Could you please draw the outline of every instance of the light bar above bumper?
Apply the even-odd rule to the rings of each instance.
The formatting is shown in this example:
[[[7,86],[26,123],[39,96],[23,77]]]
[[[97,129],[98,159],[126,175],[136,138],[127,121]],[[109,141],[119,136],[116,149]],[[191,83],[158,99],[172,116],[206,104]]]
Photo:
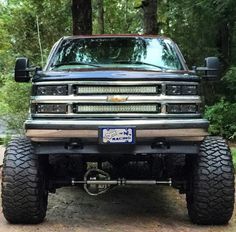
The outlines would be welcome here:
[[[68,119],[64,120],[48,120],[39,119],[35,120],[28,120],[25,122],[26,136],[30,138],[98,138],[98,131],[99,127],[109,126],[110,127],[136,127],[136,137],[139,138],[172,137],[203,137],[208,135],[207,131],[209,123],[206,119],[164,119],[154,120],[143,119],[131,120],[127,119],[117,120],[72,120]]]

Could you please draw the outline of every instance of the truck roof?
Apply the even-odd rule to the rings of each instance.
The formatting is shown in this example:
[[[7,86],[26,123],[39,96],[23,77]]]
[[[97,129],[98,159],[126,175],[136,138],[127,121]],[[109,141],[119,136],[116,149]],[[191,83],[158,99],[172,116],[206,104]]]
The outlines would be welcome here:
[[[80,35],[66,36],[63,38],[68,39],[85,38],[102,38],[106,37],[110,38],[125,37],[129,37],[134,38],[138,37],[145,38],[161,38],[170,39],[170,38],[160,35],[155,35],[139,34],[99,34],[95,35]]]

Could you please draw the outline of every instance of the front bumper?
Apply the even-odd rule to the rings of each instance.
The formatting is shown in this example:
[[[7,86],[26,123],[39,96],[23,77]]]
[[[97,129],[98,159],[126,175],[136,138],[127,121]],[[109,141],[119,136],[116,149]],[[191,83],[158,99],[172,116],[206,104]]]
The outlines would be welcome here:
[[[131,119],[95,120],[72,120],[68,119],[64,120],[33,119],[25,121],[26,136],[33,139],[72,138],[98,138],[98,133],[99,127],[107,126],[116,127],[122,126],[125,127],[136,127],[136,138],[156,138],[160,137],[163,138],[167,137],[172,138],[181,138],[185,140],[201,140],[208,135],[207,128],[208,130],[209,122],[204,119],[157,119],[149,119],[135,119],[129,120]]]

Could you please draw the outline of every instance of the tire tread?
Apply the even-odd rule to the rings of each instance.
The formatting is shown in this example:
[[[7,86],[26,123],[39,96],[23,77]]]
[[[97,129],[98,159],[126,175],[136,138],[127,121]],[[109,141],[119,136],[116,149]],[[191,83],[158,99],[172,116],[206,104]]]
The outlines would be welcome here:
[[[193,168],[192,189],[187,192],[187,203],[189,216],[193,223],[197,224],[212,225],[220,225],[228,223],[232,215],[234,207],[234,170],[230,151],[223,138],[207,137],[201,145],[199,154],[193,162]]]
[[[42,177],[43,171],[41,166],[39,160],[38,156],[34,154],[34,150],[30,140],[25,137],[15,137],[9,144],[5,152],[3,164],[2,179],[2,201],[3,213],[6,219],[11,223],[17,223],[34,224],[42,222],[46,214],[47,203],[47,199],[43,198]]]

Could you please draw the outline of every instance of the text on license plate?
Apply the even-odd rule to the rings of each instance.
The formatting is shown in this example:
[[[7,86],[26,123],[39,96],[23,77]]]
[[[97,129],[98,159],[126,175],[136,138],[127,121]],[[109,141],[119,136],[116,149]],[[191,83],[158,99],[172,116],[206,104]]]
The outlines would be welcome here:
[[[114,143],[118,143],[131,144],[135,143],[135,128],[100,128],[101,131],[100,136],[101,136],[100,140],[103,144]]]

